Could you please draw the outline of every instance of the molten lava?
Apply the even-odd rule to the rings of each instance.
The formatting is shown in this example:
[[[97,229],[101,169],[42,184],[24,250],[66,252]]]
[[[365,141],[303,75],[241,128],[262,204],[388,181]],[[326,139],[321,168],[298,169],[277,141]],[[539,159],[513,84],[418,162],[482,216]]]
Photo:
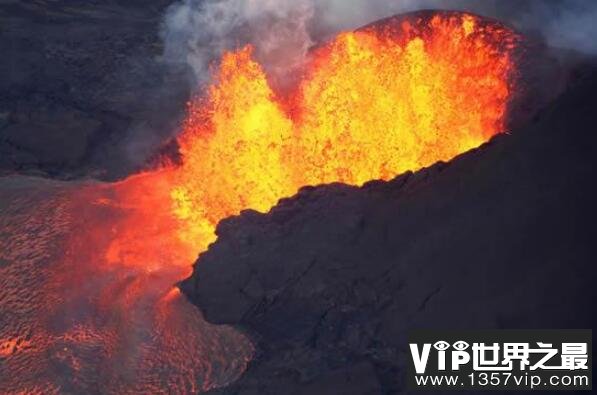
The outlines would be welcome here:
[[[507,106],[512,88],[514,67],[512,57],[517,36],[499,24],[487,22],[469,14],[440,13],[433,15],[391,19],[382,24],[339,35],[335,40],[313,52],[302,81],[294,92],[281,97],[273,91],[263,70],[253,58],[251,46],[224,55],[219,70],[207,98],[193,102],[180,142],[184,162],[174,177],[176,185],[172,192],[174,211],[182,226],[179,232],[181,239],[202,251],[215,239],[214,228],[220,220],[248,208],[266,212],[281,198],[295,193],[301,186],[337,182],[359,185],[374,179],[387,180],[407,170],[415,170],[455,156],[479,145],[504,129]]]
[[[239,377],[254,352],[249,340],[231,328],[213,326],[203,321],[199,312],[172,285],[187,276],[194,258],[215,240],[215,227],[220,220],[248,208],[266,212],[281,198],[293,195],[301,186],[337,182],[359,185],[371,179],[387,180],[407,170],[415,170],[474,148],[503,130],[515,78],[514,50],[518,37],[498,23],[465,14],[441,12],[393,18],[352,33],[343,33],[326,45],[312,51],[299,85],[283,94],[274,91],[263,68],[253,59],[251,46],[225,54],[207,95],[192,102],[179,142],[184,164],[134,176],[116,184],[51,182],[18,177],[5,179],[0,190],[0,228],[7,237],[0,238],[0,365],[0,393],[194,393],[227,384]]]

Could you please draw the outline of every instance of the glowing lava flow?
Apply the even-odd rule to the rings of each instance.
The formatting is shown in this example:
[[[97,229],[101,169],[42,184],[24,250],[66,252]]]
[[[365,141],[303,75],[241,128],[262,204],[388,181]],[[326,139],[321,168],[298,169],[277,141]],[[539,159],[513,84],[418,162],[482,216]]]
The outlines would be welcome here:
[[[0,393],[54,394],[61,393],[194,393],[227,384],[240,376],[254,352],[249,340],[231,328],[209,325],[173,285],[188,276],[191,262],[214,241],[217,222],[244,209],[267,210],[281,198],[294,194],[301,186],[338,181],[358,185],[373,179],[389,179],[400,173],[451,158],[486,141],[491,136],[503,130],[515,72],[512,56],[517,36],[499,24],[470,15],[444,12],[392,19],[353,33],[344,33],[325,46],[313,51],[300,85],[282,97],[274,93],[262,68],[253,58],[250,46],[224,55],[215,80],[206,97],[192,102],[180,143],[183,165],[137,175],[118,183],[63,183],[20,177],[5,178],[0,185],[0,261]]]
[[[220,220],[248,208],[266,212],[281,198],[294,194],[301,186],[337,182],[359,185],[374,179],[389,179],[407,170],[415,170],[455,156],[479,145],[504,129],[504,120],[511,91],[513,67],[512,53],[518,37],[497,23],[490,23],[468,14],[440,13],[434,15],[392,20],[352,33],[341,34],[329,44],[314,51],[305,75],[297,90],[281,99],[273,92],[260,65],[253,60],[251,46],[223,55],[219,72],[207,98],[193,103],[180,143],[184,161],[174,178],[176,185],[172,192],[176,215],[182,225],[179,236],[202,251],[215,239],[214,228]]]
[[[173,285],[189,273],[189,264],[196,254],[188,255],[176,236],[168,237],[173,218],[125,199],[137,198],[142,205],[168,201],[168,189],[164,189],[164,173],[157,172],[133,177],[121,183],[75,182],[68,183],[17,176],[0,179],[0,230],[4,236],[0,240],[0,394],[194,394],[235,381],[244,370],[253,353],[250,341],[230,327],[212,325],[204,321],[198,309],[187,301]]]

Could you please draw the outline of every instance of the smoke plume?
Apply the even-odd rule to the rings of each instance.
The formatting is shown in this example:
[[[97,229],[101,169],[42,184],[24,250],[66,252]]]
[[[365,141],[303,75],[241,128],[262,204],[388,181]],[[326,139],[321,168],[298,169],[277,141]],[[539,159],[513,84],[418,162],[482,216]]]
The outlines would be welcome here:
[[[578,0],[564,0],[560,1],[538,0],[521,1],[515,0],[341,0],[181,0],[170,7],[165,16],[162,33],[165,44],[165,60],[186,63],[193,71],[195,86],[199,87],[209,81],[209,68],[224,50],[237,48],[250,42],[255,48],[255,55],[271,76],[281,81],[300,66],[309,48],[341,30],[350,30],[378,19],[400,13],[429,8],[464,10],[499,19],[524,32],[540,33],[549,45],[591,53],[597,53],[597,23],[597,2]]]
[[[214,1],[184,0],[170,7],[165,18],[163,33],[165,44],[165,57],[170,60],[187,62],[192,69],[199,85],[208,81],[210,64],[225,50],[235,48],[251,43],[255,49],[255,55],[271,74],[280,76],[290,72],[301,64],[312,42],[307,24],[314,18],[314,2],[310,0],[220,0]]]

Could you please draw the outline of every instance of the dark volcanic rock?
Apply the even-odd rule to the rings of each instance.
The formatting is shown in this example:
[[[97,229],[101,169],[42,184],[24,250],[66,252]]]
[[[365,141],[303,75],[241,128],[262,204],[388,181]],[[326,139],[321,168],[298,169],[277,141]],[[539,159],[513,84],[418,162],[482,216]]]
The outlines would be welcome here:
[[[172,2],[168,0],[83,2],[71,0],[48,1],[3,1],[0,5],[0,147],[0,171],[40,171],[48,175],[62,177],[92,175],[110,179],[123,176],[143,165],[175,128],[176,123],[184,111],[189,92],[186,70],[178,70],[161,60],[162,46],[159,31],[164,9]]]
[[[5,144],[14,147],[27,147],[27,151],[32,157],[30,162],[42,165],[61,164],[73,166],[81,161],[87,150],[89,138],[99,131],[101,122],[81,112],[66,108],[61,108],[31,119],[24,119],[6,126],[2,132]]]
[[[595,190],[597,75],[591,67],[576,85],[536,117],[530,125],[509,135],[501,135],[477,150],[462,155],[451,162],[401,176],[389,182],[372,182],[361,188],[333,185],[302,189],[295,197],[283,200],[266,215],[250,211],[223,221],[217,229],[218,239],[198,260],[192,277],[180,285],[187,296],[201,308],[210,322],[235,325],[253,335],[260,352],[240,382],[219,391],[232,394],[395,393],[403,389],[407,331],[417,328],[593,328],[595,319],[590,306],[595,296]]]

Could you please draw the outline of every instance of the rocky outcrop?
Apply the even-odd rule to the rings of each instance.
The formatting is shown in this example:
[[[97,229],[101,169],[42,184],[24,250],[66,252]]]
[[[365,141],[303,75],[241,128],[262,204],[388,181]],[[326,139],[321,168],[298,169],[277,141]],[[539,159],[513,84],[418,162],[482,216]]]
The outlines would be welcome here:
[[[164,10],[172,1],[118,1],[84,2],[69,0],[27,2],[4,0],[0,6],[0,152],[0,173],[15,171],[23,173],[38,172],[45,175],[66,178],[84,175],[110,179],[122,176],[142,166],[176,128],[176,122],[184,113],[190,85],[185,72],[161,61],[162,45],[159,32]]]
[[[294,394],[329,393],[358,394],[396,393],[403,390],[407,333],[414,328],[593,328],[594,318],[590,304],[595,296],[595,190],[597,75],[591,67],[573,88],[548,107],[524,129],[494,138],[491,142],[448,163],[441,163],[415,173],[404,174],[389,182],[371,182],[361,188],[339,185],[303,188],[295,197],[284,199],[266,215],[247,210],[239,216],[222,221],[217,229],[218,239],[197,261],[192,277],[180,284],[185,294],[201,308],[209,322],[235,325],[251,335],[260,351],[240,382],[218,391],[228,394]]]

